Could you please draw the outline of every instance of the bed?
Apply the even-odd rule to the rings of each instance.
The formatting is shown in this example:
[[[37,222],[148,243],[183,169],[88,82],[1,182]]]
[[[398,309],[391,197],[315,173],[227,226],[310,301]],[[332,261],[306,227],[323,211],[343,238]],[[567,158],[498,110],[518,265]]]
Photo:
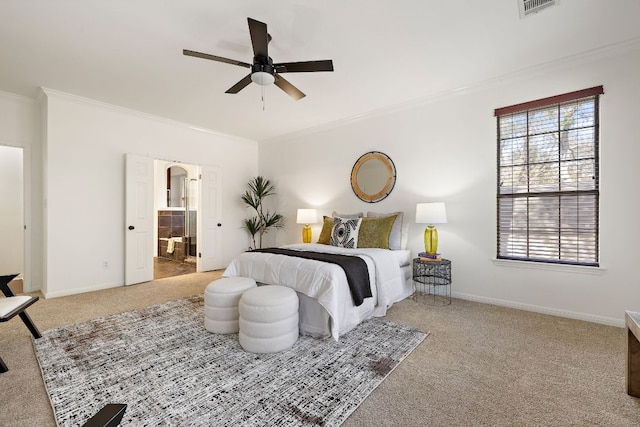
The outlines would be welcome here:
[[[383,316],[393,304],[411,295],[414,291],[411,273],[411,252],[405,249],[388,249],[373,247],[344,247],[323,243],[285,245],[280,247],[287,250],[338,254],[359,257],[366,263],[371,290],[371,297],[365,298],[359,306],[354,303],[345,272],[340,266],[330,263],[276,253],[246,251],[234,259],[223,273],[223,277],[250,277],[260,284],[270,284],[287,286],[297,291],[300,301],[299,317],[300,333],[320,338],[332,337],[336,340],[366,319]],[[326,223],[334,220],[325,218]],[[322,233],[319,241],[323,240]]]

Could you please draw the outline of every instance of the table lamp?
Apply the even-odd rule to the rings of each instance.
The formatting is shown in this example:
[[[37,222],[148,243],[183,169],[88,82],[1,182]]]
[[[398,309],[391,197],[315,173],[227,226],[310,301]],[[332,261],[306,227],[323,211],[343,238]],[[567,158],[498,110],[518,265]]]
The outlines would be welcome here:
[[[302,232],[303,243],[311,243],[312,237],[312,230],[309,224],[316,223],[317,221],[317,214],[316,209],[297,209],[297,224],[304,224]]]
[[[425,223],[429,225],[425,228],[424,236],[425,252],[431,255],[435,255],[437,252],[438,240],[438,232],[434,225],[435,224],[447,223],[447,219],[445,203],[441,202],[434,203],[418,203],[416,210],[416,223]]]

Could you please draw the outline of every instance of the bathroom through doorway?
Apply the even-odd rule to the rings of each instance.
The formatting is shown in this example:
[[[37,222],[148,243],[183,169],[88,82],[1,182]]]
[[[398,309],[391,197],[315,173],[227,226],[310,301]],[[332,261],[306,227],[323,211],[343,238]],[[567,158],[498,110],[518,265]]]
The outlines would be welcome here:
[[[195,273],[198,253],[198,187],[199,167],[194,165],[158,160],[154,160],[155,187],[155,201],[154,205],[156,228],[155,226],[156,242],[154,250],[154,280],[186,274]]]

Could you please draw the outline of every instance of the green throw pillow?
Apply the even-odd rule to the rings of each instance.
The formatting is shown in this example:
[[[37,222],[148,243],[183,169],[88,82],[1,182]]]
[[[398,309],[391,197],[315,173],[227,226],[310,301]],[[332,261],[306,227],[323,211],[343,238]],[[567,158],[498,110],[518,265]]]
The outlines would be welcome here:
[[[334,222],[332,217],[323,216],[323,226],[318,239],[317,244],[323,244],[330,245],[330,239],[332,232]]]
[[[386,217],[366,217],[362,218],[362,222],[360,227],[357,248],[376,248],[389,249],[389,237],[395,220],[397,215]]]

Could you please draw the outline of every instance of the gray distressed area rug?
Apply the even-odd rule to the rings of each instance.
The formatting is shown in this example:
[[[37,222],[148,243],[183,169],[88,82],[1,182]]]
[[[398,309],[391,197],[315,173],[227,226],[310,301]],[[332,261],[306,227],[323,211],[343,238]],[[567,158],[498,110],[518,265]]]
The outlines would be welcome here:
[[[58,424],[62,426],[80,426],[107,403],[124,403],[128,406],[121,425],[302,426],[314,425],[339,426],[386,377],[427,335],[419,330],[380,319],[369,320],[342,337],[339,342],[301,337],[291,350],[274,354],[254,354],[242,351],[237,334],[220,335],[207,332],[203,327],[204,303],[200,295],[44,332],[34,345]]]

